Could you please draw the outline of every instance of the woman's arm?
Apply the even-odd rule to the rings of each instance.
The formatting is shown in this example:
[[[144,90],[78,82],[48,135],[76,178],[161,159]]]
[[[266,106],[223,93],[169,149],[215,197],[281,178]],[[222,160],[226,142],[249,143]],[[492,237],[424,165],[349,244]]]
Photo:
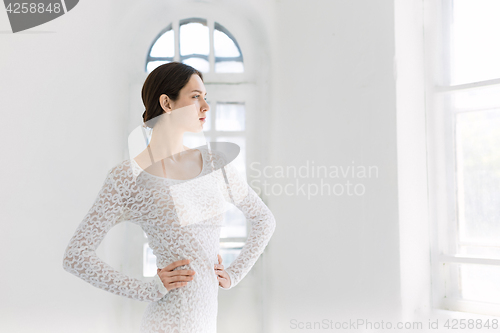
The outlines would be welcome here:
[[[164,297],[167,291],[160,279],[156,275],[154,280],[147,283],[128,276],[114,269],[103,261],[96,255],[95,251],[109,230],[119,222],[125,207],[125,198],[117,184],[123,174],[115,167],[109,171],[102,187],[94,203],[76,230],[69,243],[64,254],[63,265],[64,269],[94,286],[115,294],[142,301],[157,301]]]
[[[248,273],[264,250],[268,243],[275,229],[276,223],[274,216],[267,206],[235,168],[231,162],[223,167],[227,179],[229,195],[233,204],[242,211],[246,218],[251,224],[251,229],[246,242],[240,253],[230,265],[225,270],[228,274],[231,282],[230,287],[225,289],[230,289],[237,285]]]

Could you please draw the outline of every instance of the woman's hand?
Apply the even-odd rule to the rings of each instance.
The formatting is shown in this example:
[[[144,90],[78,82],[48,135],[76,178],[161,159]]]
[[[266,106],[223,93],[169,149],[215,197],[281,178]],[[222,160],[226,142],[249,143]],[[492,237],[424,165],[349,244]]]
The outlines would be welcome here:
[[[219,253],[218,256],[218,260],[219,264],[214,264],[214,269],[217,275],[217,278],[219,282],[219,286],[223,287],[224,288],[229,288],[231,284],[230,278],[226,271],[225,272],[224,267],[222,264],[222,258]]]
[[[172,289],[181,287],[187,285],[188,281],[193,280],[195,272],[192,270],[173,270],[180,266],[189,264],[189,259],[182,260],[176,261],[170,264],[162,269],[157,268],[157,273],[166,289],[169,291]]]

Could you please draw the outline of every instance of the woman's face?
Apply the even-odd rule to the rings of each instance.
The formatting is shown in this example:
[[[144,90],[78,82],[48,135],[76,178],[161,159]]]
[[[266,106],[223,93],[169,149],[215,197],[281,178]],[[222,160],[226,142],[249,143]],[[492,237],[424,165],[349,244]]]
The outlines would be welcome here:
[[[174,102],[170,99],[168,99],[171,108],[165,111],[172,111],[170,115],[166,115],[169,119],[175,122],[175,125],[180,127],[189,132],[193,132],[197,133],[203,130],[203,125],[206,119],[199,119],[202,118],[206,118],[206,113],[209,109],[209,105],[206,101],[206,96],[207,94],[202,80],[197,74],[193,74],[188,82],[180,91],[178,100]],[[164,105],[167,100],[167,96],[164,94],[160,96],[160,101],[163,101],[162,105]]]

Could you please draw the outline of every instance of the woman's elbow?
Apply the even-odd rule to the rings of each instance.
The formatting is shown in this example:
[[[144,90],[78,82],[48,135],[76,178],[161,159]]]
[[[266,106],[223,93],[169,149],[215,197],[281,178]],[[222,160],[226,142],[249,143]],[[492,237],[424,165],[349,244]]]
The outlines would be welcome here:
[[[273,215],[271,224],[272,230],[272,232],[273,234],[276,228],[276,221],[274,217]]]
[[[63,269],[69,273],[77,275],[79,265],[81,266],[82,258],[82,251],[76,251],[72,248],[68,247],[64,253],[63,260],[62,265],[63,263]]]
[[[74,262],[74,258],[71,257],[68,251],[65,251],[63,258],[62,264],[64,270],[69,272],[72,273]]]
[[[266,215],[267,227],[269,229],[269,233],[271,236],[274,232],[276,227],[276,220],[273,214],[270,210],[268,210]]]

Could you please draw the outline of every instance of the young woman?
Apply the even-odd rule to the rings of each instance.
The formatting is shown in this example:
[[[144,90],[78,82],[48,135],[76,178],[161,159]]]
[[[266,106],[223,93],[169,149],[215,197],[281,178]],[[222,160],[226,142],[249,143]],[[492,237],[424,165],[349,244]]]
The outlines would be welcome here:
[[[134,158],[121,162],[110,170],[93,205],[78,227],[67,247],[63,262],[64,269],[99,288],[132,299],[149,302],[141,323],[141,332],[216,332],[218,288],[230,289],[237,285],[253,266],[267,245],[274,231],[276,222],[272,213],[254,191],[239,174],[223,152],[211,150],[208,145],[192,149],[183,144],[184,132],[202,132],[205,115],[210,109],[204,98],[206,94],[202,74],[192,67],[178,62],[172,62],[158,67],[149,74],[142,89],[142,96],[146,109],[143,115],[144,122],[154,129],[148,148]],[[154,281],[146,282],[128,276],[116,270],[97,257],[95,251],[108,231],[120,221],[130,221],[139,225],[147,235],[150,248],[156,256],[158,269]],[[221,263],[219,252],[220,229],[228,203],[232,203],[242,211],[252,226],[245,245],[236,259],[226,269]]]

